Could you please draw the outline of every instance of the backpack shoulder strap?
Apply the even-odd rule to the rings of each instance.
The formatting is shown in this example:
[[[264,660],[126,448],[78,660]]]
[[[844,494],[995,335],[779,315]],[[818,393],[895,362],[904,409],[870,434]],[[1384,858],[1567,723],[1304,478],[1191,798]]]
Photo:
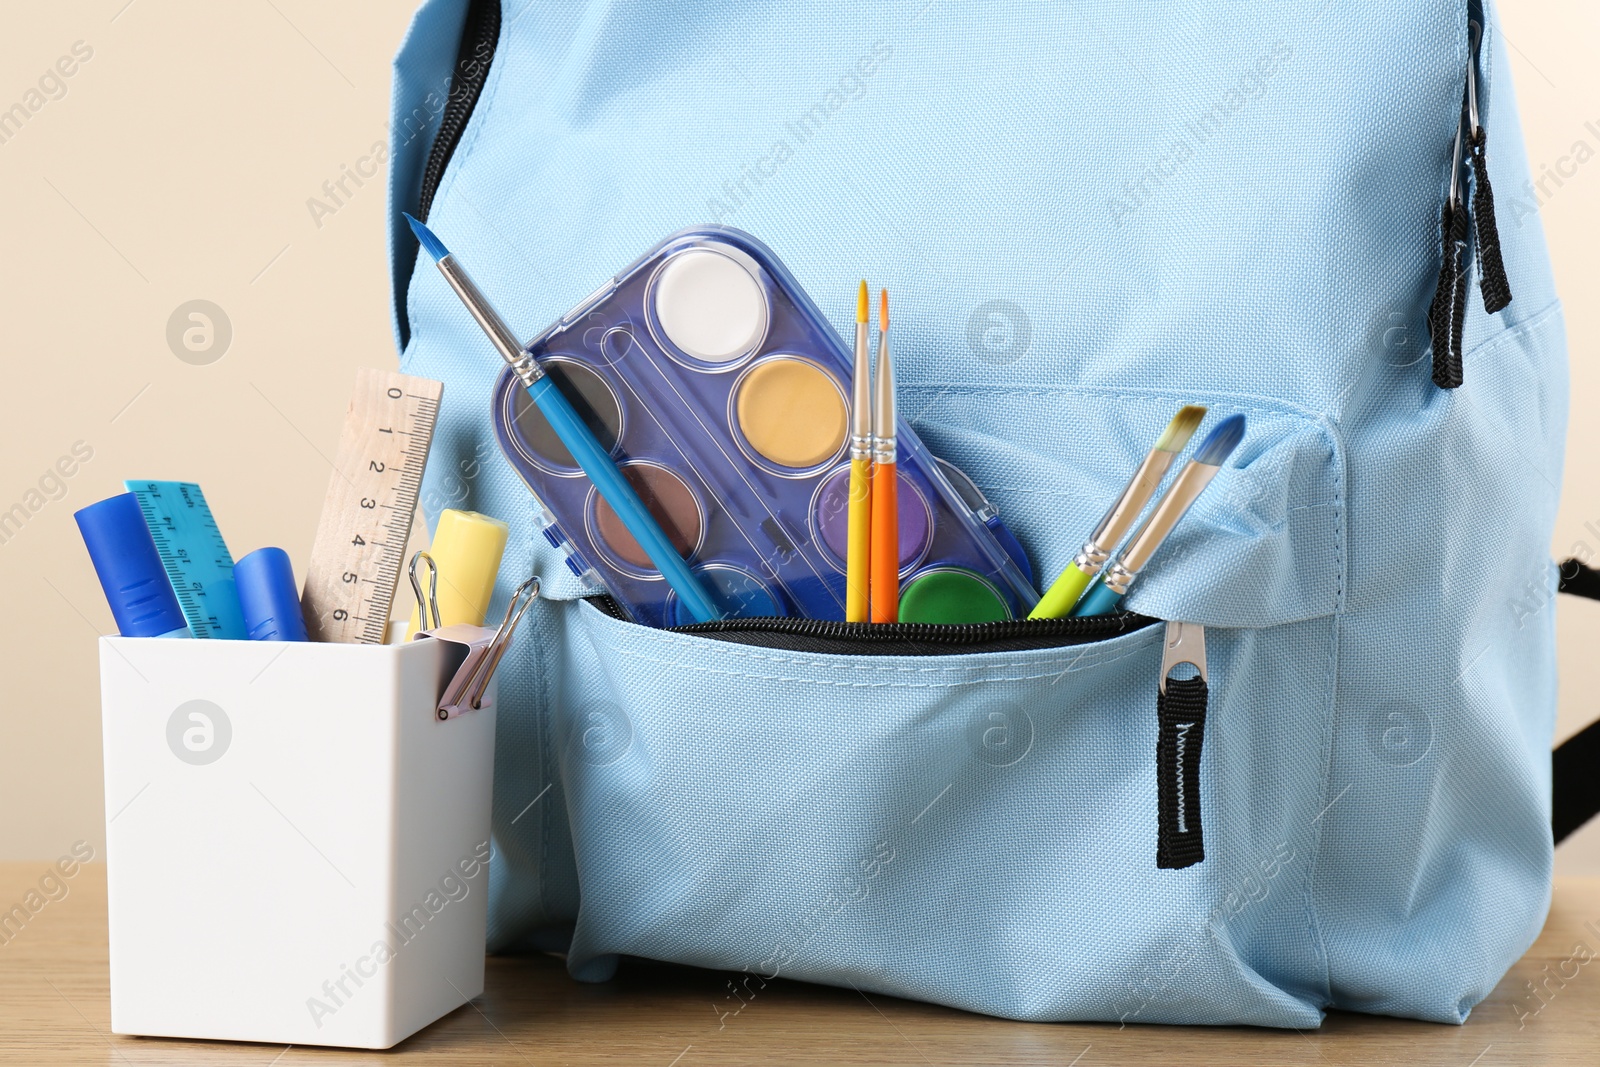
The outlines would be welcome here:
[[[1553,801],[1552,825],[1554,840],[1558,843],[1582,826],[1600,810],[1600,719],[1559,745],[1553,755],[1552,781]],[[1600,571],[1591,568],[1576,559],[1569,559],[1560,565],[1559,591],[1600,601]]]

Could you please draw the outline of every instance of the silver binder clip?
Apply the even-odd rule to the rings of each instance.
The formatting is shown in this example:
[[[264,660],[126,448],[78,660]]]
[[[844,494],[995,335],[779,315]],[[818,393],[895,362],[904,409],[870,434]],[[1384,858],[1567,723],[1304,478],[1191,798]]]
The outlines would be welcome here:
[[[518,625],[539,594],[541,580],[535,575],[514,591],[499,628],[491,630],[486,627],[458,624],[419,632],[415,637],[442,640],[463,650],[462,658],[442,692],[436,706],[436,716],[442,721],[485,706],[485,693]]]
[[[419,630],[435,630],[441,627],[441,618],[438,603],[438,567],[428,552],[419,550],[412,557],[408,570],[409,577],[418,608]],[[417,572],[418,561],[426,561],[429,571],[429,591],[425,601]]]
[[[1187,663],[1197,670],[1201,679],[1208,682],[1204,625],[1170,621],[1166,623],[1159,689],[1164,696],[1171,671],[1180,665]]]
[[[517,588],[509,602],[502,622],[475,663],[464,664],[441,701],[441,718],[447,709],[452,714],[460,714],[463,704],[475,710],[481,708],[484,693],[508,646],[512,634],[538,595],[540,584],[539,576],[534,576]],[[459,681],[460,693],[455,692]]]

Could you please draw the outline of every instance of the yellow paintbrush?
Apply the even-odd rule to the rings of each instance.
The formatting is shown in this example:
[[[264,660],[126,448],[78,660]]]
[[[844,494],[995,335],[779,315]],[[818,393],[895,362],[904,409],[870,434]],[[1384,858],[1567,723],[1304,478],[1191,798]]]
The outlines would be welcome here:
[[[872,412],[868,339],[869,297],[867,283],[862,279],[858,293],[857,322],[852,388],[850,460],[850,479],[846,583],[846,622],[867,622],[870,618],[869,600],[870,578]]]

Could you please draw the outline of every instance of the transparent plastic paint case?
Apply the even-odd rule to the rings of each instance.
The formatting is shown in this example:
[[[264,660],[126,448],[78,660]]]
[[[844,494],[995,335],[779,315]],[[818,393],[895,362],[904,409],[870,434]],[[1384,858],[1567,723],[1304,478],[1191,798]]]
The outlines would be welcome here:
[[[770,250],[741,230],[713,226],[683,231],[662,241],[527,346],[624,470],[672,541],[729,617],[790,616],[843,620],[848,497],[848,399],[852,357],[832,328]],[[567,552],[567,565],[579,577],[605,588],[632,619],[650,626],[674,626],[692,622],[667,584],[585,477],[508,368],[498,379],[492,398],[493,425],[501,449],[544,508],[545,538]],[[920,582],[956,594],[969,621],[1023,617],[1037,600],[1025,556],[982,497],[966,502],[904,420],[897,423],[902,598]],[[969,499],[976,489],[957,471]]]

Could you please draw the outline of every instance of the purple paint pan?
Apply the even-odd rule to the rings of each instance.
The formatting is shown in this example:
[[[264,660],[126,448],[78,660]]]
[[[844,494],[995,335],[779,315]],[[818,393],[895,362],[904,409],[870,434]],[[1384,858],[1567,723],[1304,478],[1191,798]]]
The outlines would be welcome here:
[[[670,537],[728,615],[843,619],[849,355],[840,338],[770,250],[749,235],[730,228],[706,227],[669,236],[528,345],[615,459]],[[573,573],[606,589],[632,619],[655,627],[686,623],[671,591],[586,479],[507,369],[498,379],[491,403],[496,436],[505,454],[546,511],[546,538],[566,551]],[[903,597],[924,577],[968,573],[996,594],[1012,617],[1023,617],[1038,598],[1030,581],[992,530],[998,521],[976,514],[902,419],[898,431]]]

